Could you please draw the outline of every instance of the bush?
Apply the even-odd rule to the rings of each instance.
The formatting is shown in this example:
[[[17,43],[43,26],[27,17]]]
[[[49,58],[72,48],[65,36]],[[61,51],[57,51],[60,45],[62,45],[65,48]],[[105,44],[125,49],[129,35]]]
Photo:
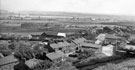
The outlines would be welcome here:
[[[1,53],[5,56],[11,55],[12,53],[10,49],[8,49],[8,45],[6,44],[0,44],[0,53]]]
[[[53,63],[48,60],[43,60],[45,61],[42,61],[36,65],[33,69],[34,70],[45,70],[51,67],[52,64]]]
[[[35,56],[33,56],[33,51],[30,49],[31,48],[25,45],[20,45],[15,51],[15,54],[21,57],[26,59],[26,60],[31,59]],[[16,53],[19,53],[19,55],[17,54]]]

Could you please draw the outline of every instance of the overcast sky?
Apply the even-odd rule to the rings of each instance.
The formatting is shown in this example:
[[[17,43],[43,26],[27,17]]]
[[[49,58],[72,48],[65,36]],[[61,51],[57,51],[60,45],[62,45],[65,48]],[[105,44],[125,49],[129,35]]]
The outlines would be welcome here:
[[[89,13],[106,14],[125,15],[134,15],[135,17],[135,0],[0,0],[0,6],[1,4],[0,8],[5,10],[17,12],[18,11],[57,11],[68,12],[72,12]]]

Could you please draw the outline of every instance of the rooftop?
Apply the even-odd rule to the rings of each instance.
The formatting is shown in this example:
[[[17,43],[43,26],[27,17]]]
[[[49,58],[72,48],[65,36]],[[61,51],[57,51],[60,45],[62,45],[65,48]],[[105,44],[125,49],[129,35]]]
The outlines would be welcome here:
[[[49,59],[54,60],[64,56],[66,55],[64,53],[60,51],[56,51],[56,52],[49,53],[46,55]]]
[[[65,41],[63,42],[53,43],[49,45],[53,48],[58,48],[68,46],[71,44]]]
[[[119,39],[123,37],[120,37],[113,34],[107,34],[106,33],[105,38],[109,38],[118,39],[119,37]]]
[[[100,48],[102,46],[100,45],[89,43],[83,43],[80,45],[93,48]]]
[[[86,39],[84,38],[76,38],[73,40],[72,41],[77,44],[80,43],[84,42]]]
[[[10,63],[17,62],[17,58],[16,60],[13,55],[9,55],[9,56],[4,57],[0,59],[0,66],[5,65]]]

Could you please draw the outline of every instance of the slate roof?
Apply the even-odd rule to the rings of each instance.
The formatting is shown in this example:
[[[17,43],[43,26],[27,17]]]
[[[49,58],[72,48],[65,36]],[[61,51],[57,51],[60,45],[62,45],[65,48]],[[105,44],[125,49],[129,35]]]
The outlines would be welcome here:
[[[77,38],[73,40],[72,41],[77,44],[80,43],[84,42],[86,39],[84,38]]]
[[[58,32],[51,32],[47,31],[49,32],[45,32],[41,34],[42,36],[51,35],[57,36]]]
[[[81,45],[86,47],[95,48],[100,48],[102,46],[100,45],[89,43],[82,43]]]
[[[106,34],[105,38],[108,38],[117,39],[120,38],[118,39],[123,38],[112,34]]]
[[[49,59],[54,60],[64,56],[66,55],[64,53],[60,51],[55,51],[57,52],[54,52],[46,54],[46,55]]]
[[[56,43],[52,43],[51,42],[50,47],[54,48],[58,48],[57,44]]]
[[[15,59],[13,55],[9,55],[9,56],[4,57],[0,59],[0,66],[5,65],[10,63],[17,62],[17,61],[16,57]]]
[[[131,40],[132,39],[135,39],[135,35],[130,35]]]
[[[50,47],[55,48],[65,47],[70,45],[71,44],[65,41],[63,42],[54,43],[50,44]]]

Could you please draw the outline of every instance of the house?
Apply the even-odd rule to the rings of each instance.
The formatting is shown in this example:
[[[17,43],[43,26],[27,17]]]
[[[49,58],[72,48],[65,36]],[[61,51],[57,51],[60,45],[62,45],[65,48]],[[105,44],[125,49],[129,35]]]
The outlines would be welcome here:
[[[43,37],[56,38],[63,38],[63,36],[58,36],[58,32],[45,32],[41,34],[41,39]]]
[[[16,60],[13,55],[11,55],[1,58],[0,59],[0,70],[13,70],[14,66],[15,65],[16,65],[18,61],[17,62],[17,58]]]
[[[100,45],[89,43],[84,42],[84,43],[81,44],[82,48],[93,48],[97,49],[101,47],[101,45]]]
[[[64,42],[51,43],[50,46],[50,47],[56,51],[60,51],[59,50],[65,53],[66,54],[73,52],[74,52],[75,48],[75,44],[74,43],[70,43],[66,41],[62,41]]]
[[[114,34],[106,34],[105,37],[105,39],[121,39],[122,37],[117,36]]]
[[[95,44],[102,44],[100,43],[107,44],[113,44],[113,45],[117,43],[118,42],[122,42],[126,44],[127,42],[125,38],[117,36],[113,34],[100,34],[96,37],[97,39],[95,42]]]
[[[117,45],[117,43],[120,43],[126,45],[127,43],[126,39],[123,37],[121,37],[114,35],[107,34],[104,41],[104,44],[108,44]]]
[[[62,52],[60,51],[55,51],[57,52],[54,52],[46,54],[46,55],[50,60],[54,62],[58,62],[63,60],[63,57],[67,56]]]
[[[122,37],[119,37],[113,34],[99,34],[96,38],[97,40],[104,41],[106,39],[118,39]]]
[[[82,37],[80,38],[75,38],[71,40],[74,42],[77,46],[78,44],[78,48],[79,47],[81,43],[82,43],[86,41],[86,39]]]
[[[62,42],[64,43],[65,47],[63,47],[62,52],[63,52],[67,55],[71,54],[71,53],[75,52],[75,50],[76,48],[74,43],[70,43],[66,41]]]

